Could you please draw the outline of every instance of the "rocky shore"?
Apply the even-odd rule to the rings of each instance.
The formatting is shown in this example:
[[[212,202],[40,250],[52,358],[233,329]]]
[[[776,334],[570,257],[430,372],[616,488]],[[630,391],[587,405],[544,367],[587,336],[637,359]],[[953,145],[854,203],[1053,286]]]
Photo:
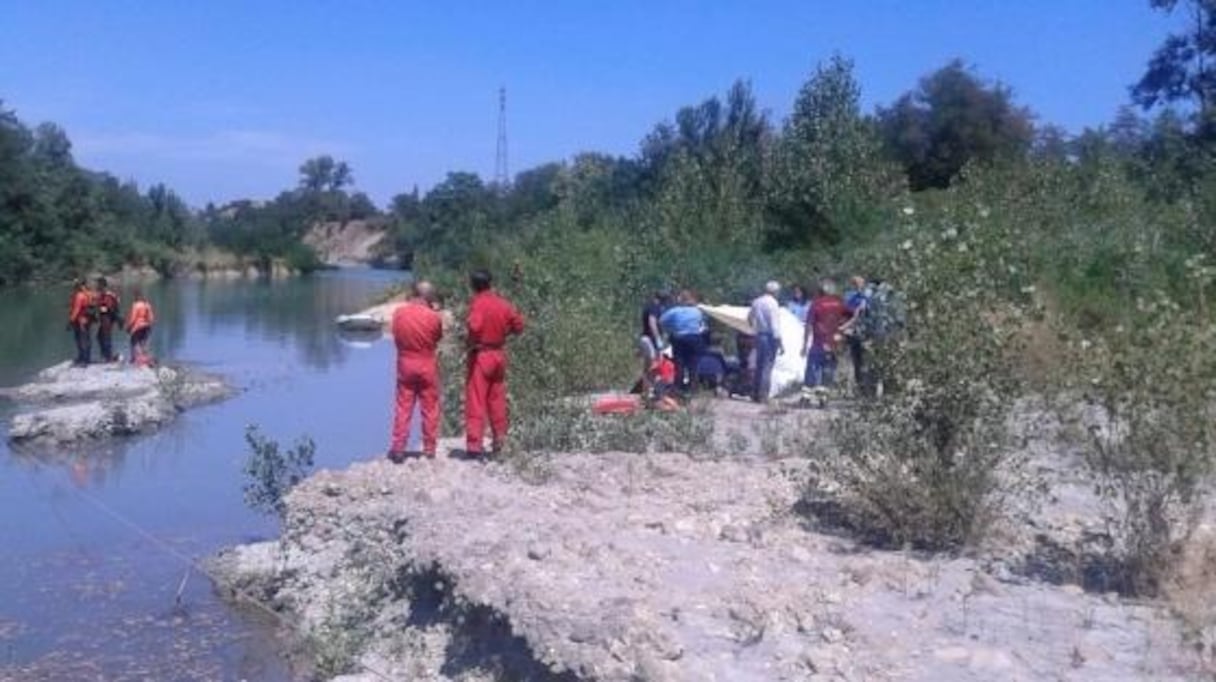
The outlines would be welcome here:
[[[14,388],[0,389],[0,396],[16,403],[17,407],[8,428],[10,442],[25,444],[66,444],[85,440],[132,435],[151,431],[173,420],[183,410],[227,397],[232,390],[221,378],[184,367],[136,367],[123,364],[96,364],[80,368],[66,362],[41,371],[30,383]]]
[[[1016,519],[1000,545],[969,558],[870,550],[843,536],[815,529],[795,509],[814,462],[807,458],[691,458],[683,454],[554,454],[522,468],[445,459],[411,460],[399,467],[379,459],[313,475],[291,492],[281,540],[231,548],[212,561],[219,589],[234,599],[255,598],[280,612],[309,646],[316,666],[305,674],[344,680],[841,680],[1194,679],[1195,654],[1183,644],[1177,621],[1161,603],[1133,601],[1027,575],[1024,557],[1047,535],[1072,532],[1073,491],[1052,500],[1036,519]]]

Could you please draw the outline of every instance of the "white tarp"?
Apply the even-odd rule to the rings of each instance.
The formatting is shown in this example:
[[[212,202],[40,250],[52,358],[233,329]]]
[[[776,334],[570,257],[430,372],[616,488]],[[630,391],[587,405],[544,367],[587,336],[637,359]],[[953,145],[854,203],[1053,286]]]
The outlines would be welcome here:
[[[781,308],[778,315],[776,335],[780,338],[785,353],[777,356],[771,378],[770,398],[775,396],[793,386],[801,385],[805,377],[806,359],[801,354],[804,331],[804,325],[794,314],[785,308]],[[754,333],[748,321],[749,307],[722,305],[717,306],[699,305],[700,309],[713,319],[731,328],[746,334]]]

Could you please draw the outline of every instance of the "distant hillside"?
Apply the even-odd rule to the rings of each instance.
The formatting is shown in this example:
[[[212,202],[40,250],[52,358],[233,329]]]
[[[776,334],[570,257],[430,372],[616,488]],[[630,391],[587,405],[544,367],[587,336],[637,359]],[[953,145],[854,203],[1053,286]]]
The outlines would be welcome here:
[[[377,250],[387,235],[387,226],[383,220],[375,218],[350,220],[343,222],[333,221],[319,222],[315,224],[304,234],[302,241],[314,250],[321,261],[327,265],[341,267],[346,266],[371,264],[376,258]]]

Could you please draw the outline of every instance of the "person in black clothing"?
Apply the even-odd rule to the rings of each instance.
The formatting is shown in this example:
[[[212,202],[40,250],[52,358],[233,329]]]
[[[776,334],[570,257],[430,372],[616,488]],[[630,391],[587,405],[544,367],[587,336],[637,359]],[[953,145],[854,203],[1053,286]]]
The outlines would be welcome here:
[[[638,341],[639,352],[648,367],[656,358],[663,345],[662,338],[659,327],[659,318],[666,309],[670,302],[670,296],[664,292],[656,291],[643,307],[641,313],[641,331]]]
[[[116,293],[110,289],[110,284],[105,277],[98,277],[96,290],[97,312],[97,345],[101,350],[101,362],[113,362],[119,359],[114,354],[114,326],[122,327],[122,317],[121,304]]]
[[[641,360],[641,376],[632,389],[633,394],[643,392],[647,379],[659,357],[663,344],[658,322],[659,318],[669,304],[670,296],[661,291],[656,291],[642,307],[641,312],[641,331],[635,342],[636,354]]]

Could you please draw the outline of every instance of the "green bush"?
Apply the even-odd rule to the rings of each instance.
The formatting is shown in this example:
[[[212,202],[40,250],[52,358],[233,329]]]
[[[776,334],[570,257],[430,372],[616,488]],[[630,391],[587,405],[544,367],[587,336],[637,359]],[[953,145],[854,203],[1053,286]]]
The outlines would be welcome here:
[[[1080,419],[1088,436],[1084,452],[1092,470],[1098,475],[1098,490],[1112,509],[1110,556],[1124,582],[1116,587],[1130,593],[1156,595],[1168,576],[1173,558],[1189,538],[1204,508],[1216,450],[1216,326],[1159,291],[1146,291],[1133,302],[1133,312],[1122,325],[1098,338],[1073,337],[1078,385],[1088,410],[1078,417],[1073,409],[1064,413],[1073,420]],[[1191,280],[1199,296],[1211,283],[1211,274],[1195,262]]]
[[[1007,404],[1021,392],[1014,363],[1019,351],[1019,329],[1031,310],[1020,233],[1007,222],[993,219],[993,210],[980,205],[968,211],[953,210],[922,217],[911,206],[901,213],[903,240],[884,251],[871,254],[871,266],[896,276],[893,282],[907,305],[907,329],[869,347],[869,359],[886,391],[833,419],[831,432],[838,452],[821,464],[821,476],[811,481],[806,494],[807,509],[833,513],[832,521],[849,525],[867,540],[883,546],[910,546],[928,549],[952,549],[978,541],[1000,509],[1002,498],[1017,468],[1007,426]]]
[[[282,517],[286,512],[285,497],[292,488],[306,477],[313,465],[316,444],[309,437],[302,437],[291,447],[284,451],[278,442],[263,435],[257,426],[251,425],[246,428],[245,439],[250,451],[244,470],[246,481],[243,487],[245,503],[253,510]]]

